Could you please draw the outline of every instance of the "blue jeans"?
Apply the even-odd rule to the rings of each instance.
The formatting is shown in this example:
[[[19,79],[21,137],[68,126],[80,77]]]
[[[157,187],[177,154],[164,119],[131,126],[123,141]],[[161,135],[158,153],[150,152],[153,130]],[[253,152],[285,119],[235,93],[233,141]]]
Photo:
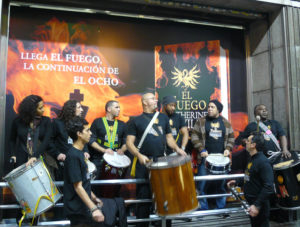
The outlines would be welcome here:
[[[226,193],[225,184],[226,183],[225,180],[219,180],[217,181],[207,181],[209,182],[203,181],[198,181],[196,186],[198,191],[199,191],[200,195],[206,195],[207,193],[207,188],[209,187],[213,189],[214,193],[219,194],[221,194]],[[205,160],[202,160],[201,164],[199,165],[198,166],[198,171],[197,176],[204,176],[208,175],[205,165]],[[217,209],[221,209],[225,207],[226,205],[226,197],[218,197],[220,198],[216,198],[216,205]],[[207,210],[209,209],[207,201],[207,199],[200,199],[200,209],[203,210]]]

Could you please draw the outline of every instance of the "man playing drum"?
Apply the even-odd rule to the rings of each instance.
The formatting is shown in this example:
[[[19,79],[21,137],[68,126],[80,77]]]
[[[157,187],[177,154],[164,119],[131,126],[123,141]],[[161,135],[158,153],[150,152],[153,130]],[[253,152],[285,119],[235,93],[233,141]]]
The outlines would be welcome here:
[[[246,148],[250,155],[251,159],[247,166],[245,173],[244,186],[244,191],[245,197],[247,201],[250,205],[248,212],[250,216],[251,222],[252,227],[265,227],[269,226],[269,214],[270,210],[269,197],[274,193],[273,189],[274,181],[273,171],[271,165],[269,161],[262,152],[264,148],[264,138],[262,134],[257,132],[247,138],[246,143]],[[231,187],[235,184],[236,180],[232,180],[227,183],[227,187]]]
[[[203,176],[207,175],[205,160],[210,154],[222,154],[225,156],[229,156],[234,144],[234,135],[232,127],[228,120],[227,120],[219,114],[223,111],[223,105],[217,100],[211,100],[208,105],[208,115],[204,117],[198,119],[195,124],[191,136],[191,140],[194,146],[194,148],[198,150],[197,160],[198,162],[198,176]],[[225,179],[220,181],[210,182],[210,185],[214,185],[217,193],[226,193],[225,186]],[[199,181],[197,184],[197,189],[201,195],[205,195],[208,187],[206,181]],[[224,208],[226,204],[226,197],[216,198],[216,205],[218,209]],[[208,208],[208,204],[206,199],[202,199],[200,202],[200,209],[207,210]]]
[[[287,148],[287,139],[284,131],[278,121],[268,119],[268,111],[266,106],[262,104],[254,106],[254,113],[255,117],[259,119],[259,127],[257,126],[257,122],[252,122],[247,125],[244,131],[240,133],[236,140],[236,144],[240,144],[245,145],[247,139],[251,134],[253,132],[258,131],[264,134],[265,144],[263,151],[266,156],[269,157],[273,154],[269,152],[271,151],[275,152],[282,150],[282,155],[287,158],[292,156],[291,155]],[[277,140],[280,140],[281,149],[277,141]]]
[[[64,194],[64,207],[66,216],[70,221],[72,226],[100,226],[94,222],[104,222],[104,216],[100,209],[102,201],[94,195],[95,194],[91,191],[90,176],[84,155],[83,149],[86,143],[88,143],[92,134],[89,128],[88,123],[85,119],[79,117],[75,117],[68,122],[66,127],[69,135],[73,141],[73,145],[69,150],[65,159],[64,172],[64,186],[63,190]]]
[[[140,151],[135,144],[140,141],[148,125],[154,116],[157,106],[157,100],[153,93],[145,93],[142,97],[143,114],[135,118],[129,122],[128,130],[128,134],[126,142],[128,149],[133,155],[137,157],[138,161],[135,167],[133,162],[133,168],[135,168],[135,177],[142,179],[149,179],[149,171],[145,165],[149,162],[151,158],[155,159],[164,155],[166,143],[167,143],[169,147],[181,155],[187,155],[176,143],[172,135],[168,117],[163,114],[159,114],[155,120],[153,125],[148,132],[142,145]],[[137,199],[152,199],[151,190],[149,184],[137,184],[137,188],[136,193]],[[138,203],[136,213],[136,219],[149,218],[151,205],[148,203]],[[138,226],[149,226],[149,222],[138,223]]]
[[[126,124],[122,121],[116,119],[119,115],[120,111],[120,107],[119,102],[115,101],[116,100],[112,100],[107,102],[105,106],[106,116],[101,118],[98,118],[94,120],[91,127],[92,135],[90,143],[91,147],[92,147],[91,152],[91,159],[95,164],[97,168],[97,179],[101,176],[101,172],[103,160],[103,154],[107,153],[113,155],[115,150],[118,154],[123,155],[126,150]],[[118,194],[114,196],[119,196]]]
[[[175,114],[176,106],[176,99],[172,96],[165,96],[162,102],[163,106],[162,113],[166,114],[168,116],[171,129],[173,137],[179,147],[180,145],[182,150],[185,150],[186,146],[187,145],[189,136],[186,123],[185,124],[185,119],[180,115],[176,113]],[[167,155],[174,153],[172,149],[168,146],[167,147]]]

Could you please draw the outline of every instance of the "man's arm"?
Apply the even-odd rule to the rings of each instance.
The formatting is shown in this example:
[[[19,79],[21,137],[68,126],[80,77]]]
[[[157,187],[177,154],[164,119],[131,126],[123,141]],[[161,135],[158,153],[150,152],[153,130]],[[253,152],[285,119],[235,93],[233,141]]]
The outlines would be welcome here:
[[[102,212],[98,209],[94,209],[97,207],[89,197],[87,193],[83,187],[82,188],[82,183],[81,181],[73,184],[75,191],[77,194],[88,208],[89,208],[90,211],[93,211],[92,214],[93,219],[97,222],[103,222],[104,220],[104,216]]]
[[[189,136],[189,135],[187,127],[185,127],[187,126],[183,127],[180,129],[180,133],[183,135],[182,140],[181,147],[184,151],[188,142]]]
[[[176,142],[173,137],[172,133],[168,133],[167,135],[166,133],[166,138],[168,146],[172,149],[176,151],[178,154],[183,155],[187,155],[185,151],[178,147],[177,143]]]
[[[285,135],[281,136],[280,137],[280,142],[282,149],[283,156],[287,158],[291,157],[291,153],[288,151],[287,146],[287,139]]]
[[[106,153],[113,154],[113,150],[109,148],[104,148],[100,146],[97,142],[92,142],[90,145],[90,146],[99,152],[102,152],[103,154]]]
[[[198,149],[198,151],[202,151],[205,147],[204,146],[204,139],[202,138],[201,125],[201,119],[198,119],[195,124],[191,134],[191,141],[193,144],[194,148]]]
[[[128,149],[131,153],[132,154],[138,158],[140,163],[143,165],[144,165],[148,162],[150,161],[147,156],[144,155],[140,153],[136,146],[134,144],[136,137],[133,135],[128,135],[126,141],[126,145]]]

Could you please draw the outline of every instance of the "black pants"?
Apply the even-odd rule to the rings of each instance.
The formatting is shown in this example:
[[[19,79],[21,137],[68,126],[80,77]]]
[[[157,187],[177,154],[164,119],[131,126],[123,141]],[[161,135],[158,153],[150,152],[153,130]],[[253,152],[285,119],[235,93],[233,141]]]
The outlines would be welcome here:
[[[269,201],[265,201],[259,211],[259,214],[255,217],[250,217],[251,222],[251,226],[254,227],[269,227],[269,219],[270,209],[270,205]],[[247,200],[249,204],[253,204],[253,203],[255,199],[247,199]]]
[[[68,216],[68,218],[70,221],[70,226],[73,227],[104,227],[107,226],[103,223],[96,222],[90,217],[84,216],[86,215],[82,215],[76,214],[78,215],[72,215]]]

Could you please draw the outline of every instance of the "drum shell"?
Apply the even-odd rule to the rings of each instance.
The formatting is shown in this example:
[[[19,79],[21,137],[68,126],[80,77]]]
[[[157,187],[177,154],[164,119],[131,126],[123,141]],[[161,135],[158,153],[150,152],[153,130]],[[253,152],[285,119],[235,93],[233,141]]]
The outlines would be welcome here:
[[[230,163],[228,163],[224,165],[217,166],[207,161],[205,163],[206,169],[207,169],[209,173],[214,174],[224,174],[230,172]]]
[[[25,167],[25,163],[16,169],[11,172],[6,176],[4,178],[13,192],[17,200],[22,208],[26,213],[26,218],[32,218],[34,215],[34,210],[39,198],[42,196],[48,196],[54,201],[52,202],[44,198],[41,198],[35,216],[37,216],[54,206],[54,205],[62,196],[53,182],[50,176],[47,172],[45,165],[39,160],[32,166]],[[52,198],[51,186],[52,185],[53,196]]]
[[[104,160],[103,162],[100,179],[104,180],[115,179],[122,179],[125,177],[126,173],[126,171],[128,167],[115,167],[109,164]],[[110,198],[119,197],[119,193],[121,186],[121,185],[116,184],[118,185],[101,185],[100,190],[100,195],[101,197]]]
[[[290,209],[300,209],[300,162],[298,162],[294,164],[287,167],[278,168],[274,168],[274,179],[276,187],[276,193],[278,200],[278,205],[283,208]]]
[[[190,160],[185,163],[181,165],[173,167],[160,169],[154,168],[156,169],[150,169],[150,181],[152,189],[156,210],[158,215],[163,216],[169,216],[181,214],[198,208],[198,201],[196,195],[195,184],[192,171],[191,162]],[[166,201],[167,203],[167,209],[165,209]]]

